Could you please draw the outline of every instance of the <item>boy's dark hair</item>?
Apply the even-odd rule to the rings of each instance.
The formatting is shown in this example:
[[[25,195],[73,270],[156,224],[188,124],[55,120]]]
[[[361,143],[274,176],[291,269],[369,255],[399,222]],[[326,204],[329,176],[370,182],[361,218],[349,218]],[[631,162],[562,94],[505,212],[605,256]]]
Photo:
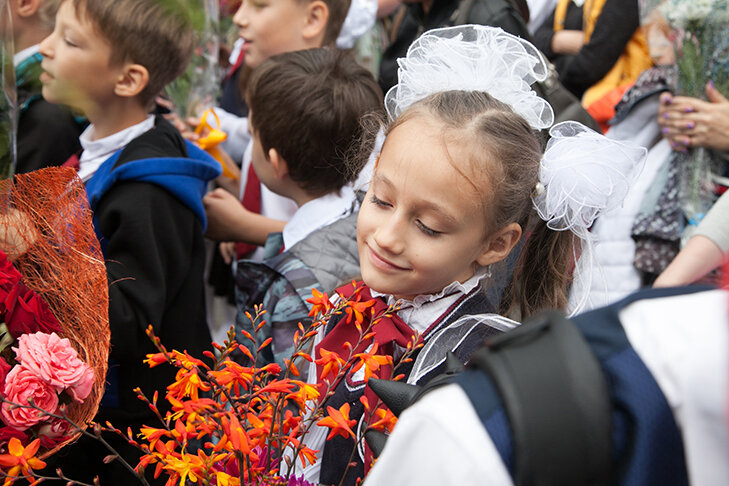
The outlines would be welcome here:
[[[329,15],[325,29],[323,41],[323,46],[327,46],[334,47],[351,4],[351,0],[323,0],[327,6],[329,11]]]
[[[112,51],[110,62],[114,64],[130,61],[144,66],[149,71],[149,79],[147,85],[139,96],[143,104],[148,104],[168,84],[184,72],[188,65],[194,48],[194,36],[187,8],[182,0],[72,0],[78,16],[85,17],[95,24],[98,33],[109,42]]]
[[[248,83],[247,100],[250,110],[251,124],[261,143],[264,154],[274,147],[287,163],[290,177],[309,193],[320,196],[338,189],[355,179],[365,160],[347,160],[352,156],[367,152],[367,148],[362,150],[361,143],[371,150],[373,142],[364,127],[363,117],[380,115],[383,109],[383,98],[379,86],[370,72],[359,65],[344,52],[326,47],[285,53],[271,57],[255,69]]]

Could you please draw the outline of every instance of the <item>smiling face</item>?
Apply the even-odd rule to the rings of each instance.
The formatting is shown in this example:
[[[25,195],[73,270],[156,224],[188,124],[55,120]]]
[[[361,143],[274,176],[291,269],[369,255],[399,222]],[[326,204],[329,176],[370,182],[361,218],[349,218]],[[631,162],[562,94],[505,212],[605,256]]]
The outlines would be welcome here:
[[[123,71],[123,66],[114,66],[110,63],[112,52],[109,42],[97,33],[91,20],[77,14],[72,1],[67,0],[59,7],[54,31],[41,42],[39,49],[44,58],[41,65],[44,72],[40,78],[43,85],[42,95],[48,102],[65,104],[79,109],[88,115],[103,107],[114,94],[114,87]]]
[[[244,0],[233,19],[239,30],[239,36],[245,40],[244,48],[246,52],[244,61],[247,66],[254,68],[270,57],[279,54],[314,47],[302,34],[307,25],[309,9],[308,3],[295,0]]]
[[[484,198],[473,184],[486,184],[485,176],[472,183],[467,180],[469,154],[457,140],[445,138],[443,127],[427,118],[417,115],[396,127],[387,137],[367,195],[359,214],[357,237],[362,277],[365,283],[376,291],[394,295],[399,298],[410,299],[417,295],[437,293],[454,281],[463,282],[471,277],[479,265],[493,263],[486,223],[487,219]],[[457,171],[452,161],[462,161]]]

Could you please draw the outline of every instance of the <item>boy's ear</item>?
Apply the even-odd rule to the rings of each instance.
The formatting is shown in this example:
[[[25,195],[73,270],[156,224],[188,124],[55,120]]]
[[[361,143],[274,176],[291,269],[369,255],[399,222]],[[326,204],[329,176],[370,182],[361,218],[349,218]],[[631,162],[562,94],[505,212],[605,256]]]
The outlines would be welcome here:
[[[275,148],[271,148],[268,152],[268,157],[273,169],[274,174],[277,179],[282,179],[289,174],[289,170],[287,162],[285,160],[278,152]]]
[[[306,10],[306,19],[302,35],[306,39],[317,44],[315,45],[321,46],[326,28],[329,18],[329,9],[325,2],[321,0],[314,0],[309,3]]]
[[[511,223],[489,237],[485,244],[483,253],[478,257],[476,261],[479,265],[484,266],[501,261],[506,258],[518,242],[522,234],[522,229],[520,225],[516,223]]]
[[[19,17],[30,17],[36,14],[40,6],[41,0],[11,0],[11,2],[15,4],[15,11]]]
[[[114,89],[116,95],[124,97],[133,97],[139,95],[147,85],[149,80],[149,72],[145,67],[139,64],[130,63],[124,65]]]

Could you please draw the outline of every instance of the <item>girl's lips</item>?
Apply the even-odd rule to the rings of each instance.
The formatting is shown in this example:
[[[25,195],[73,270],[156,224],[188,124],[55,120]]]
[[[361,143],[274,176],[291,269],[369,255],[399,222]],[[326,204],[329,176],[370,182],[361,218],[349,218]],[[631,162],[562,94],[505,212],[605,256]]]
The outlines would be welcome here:
[[[409,269],[399,266],[382,257],[374,251],[371,247],[367,246],[367,251],[369,259],[375,267],[387,271],[405,271]]]
[[[48,73],[49,72],[44,71],[40,74],[39,79],[41,82],[42,83],[48,82],[54,78]]]

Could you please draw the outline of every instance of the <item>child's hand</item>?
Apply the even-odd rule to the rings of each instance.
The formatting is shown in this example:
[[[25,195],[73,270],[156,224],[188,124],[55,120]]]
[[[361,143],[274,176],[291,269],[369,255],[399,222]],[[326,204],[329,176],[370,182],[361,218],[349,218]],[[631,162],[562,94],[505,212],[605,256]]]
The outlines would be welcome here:
[[[11,209],[6,213],[0,215],[0,247],[7,255],[12,262],[27,252],[30,247],[33,246],[39,235],[35,227],[26,213],[15,209]]]
[[[231,264],[235,256],[235,242],[221,242],[219,245],[219,250],[221,255],[223,259],[226,264]]]
[[[248,212],[241,204],[235,196],[224,189],[218,188],[206,195],[203,199],[203,203],[208,220],[208,224],[206,235],[209,238],[218,241],[241,241],[236,237],[238,228],[245,219]]]

